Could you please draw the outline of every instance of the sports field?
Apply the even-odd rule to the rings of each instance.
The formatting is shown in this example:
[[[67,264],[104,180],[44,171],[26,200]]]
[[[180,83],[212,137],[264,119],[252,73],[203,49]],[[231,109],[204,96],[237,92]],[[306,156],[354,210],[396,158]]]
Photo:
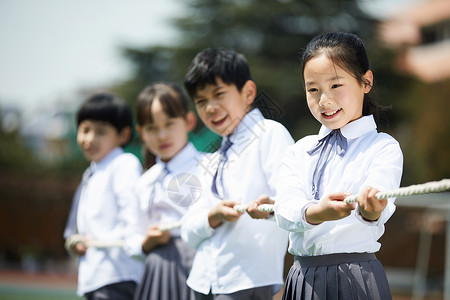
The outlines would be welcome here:
[[[83,299],[76,295],[76,274],[60,274],[28,273],[21,271],[0,270],[0,300],[48,300],[52,299],[69,300],[76,300]]]

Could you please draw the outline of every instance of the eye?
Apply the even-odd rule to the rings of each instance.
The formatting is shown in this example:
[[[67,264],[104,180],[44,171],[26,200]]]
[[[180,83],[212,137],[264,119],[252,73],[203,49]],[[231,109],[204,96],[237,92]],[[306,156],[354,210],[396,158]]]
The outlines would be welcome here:
[[[313,93],[318,91],[318,89],[314,87],[313,88],[309,88],[307,91],[310,93]]]
[[[220,91],[216,93],[215,96],[215,97],[220,98],[226,93],[222,91]]]
[[[196,106],[202,106],[206,104],[206,100],[204,99],[197,99],[194,101]]]
[[[331,88],[334,89],[335,89],[342,86],[342,84],[333,84]]]

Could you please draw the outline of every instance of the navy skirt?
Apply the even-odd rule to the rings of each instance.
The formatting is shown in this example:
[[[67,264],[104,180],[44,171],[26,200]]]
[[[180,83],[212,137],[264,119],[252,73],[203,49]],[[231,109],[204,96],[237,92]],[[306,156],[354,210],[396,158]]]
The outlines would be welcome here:
[[[342,253],[326,255],[303,257],[295,256],[293,265],[290,270],[286,280],[282,298],[284,300],[304,300],[308,299],[321,300],[346,300],[361,299],[366,300],[370,299],[387,300],[392,299],[391,293],[384,269],[373,253]]]
[[[172,238],[168,244],[156,248],[146,257],[144,273],[141,281],[137,288],[134,296],[134,300],[171,300],[175,299],[184,300],[195,300],[194,292],[187,286],[186,281],[190,271],[195,253],[195,251],[184,243],[180,238]]]

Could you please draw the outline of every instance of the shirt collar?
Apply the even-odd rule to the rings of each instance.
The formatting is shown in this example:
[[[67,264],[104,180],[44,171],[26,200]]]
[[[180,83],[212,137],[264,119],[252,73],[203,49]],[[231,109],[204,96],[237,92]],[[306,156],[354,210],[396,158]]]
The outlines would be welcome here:
[[[156,163],[160,166],[161,170],[165,168],[166,167],[169,172],[169,173],[180,168],[182,166],[186,164],[186,160],[192,159],[192,158],[196,153],[196,149],[191,142],[188,142],[185,147],[176,154],[170,161],[166,163],[162,161],[160,157],[156,157]]]
[[[246,135],[247,132],[252,130],[252,129],[255,125],[256,124],[262,120],[264,120],[264,117],[258,108],[254,108],[244,116],[244,117],[234,130],[232,134],[229,137],[231,141],[234,144],[239,141],[242,137]]]
[[[116,147],[106,155],[103,159],[98,162],[93,162],[93,160],[90,164],[90,168],[93,174],[97,170],[105,168],[111,161],[124,152],[123,148],[119,147]]]
[[[374,119],[373,115],[367,115],[369,116],[364,116],[360,118],[349,123],[340,129],[343,136],[348,139],[354,139],[359,137],[371,131],[376,130],[377,127]],[[332,130],[322,125],[318,135],[318,139],[322,138],[329,134]]]

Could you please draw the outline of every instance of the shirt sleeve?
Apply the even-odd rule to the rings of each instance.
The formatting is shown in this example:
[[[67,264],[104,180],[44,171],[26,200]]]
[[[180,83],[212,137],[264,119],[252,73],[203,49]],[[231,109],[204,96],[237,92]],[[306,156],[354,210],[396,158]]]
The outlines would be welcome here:
[[[300,232],[305,231],[316,226],[308,223],[304,217],[305,210],[309,205],[319,202],[316,200],[308,200],[307,193],[304,189],[305,184],[304,183],[307,179],[307,172],[300,162],[304,161],[296,155],[298,143],[288,149],[282,161],[279,169],[277,173],[279,180],[277,185],[274,209],[277,222],[280,227],[288,231],[295,232]]]
[[[122,238],[124,239],[125,243],[124,249],[129,256],[137,259],[141,259],[144,257],[142,251],[142,234],[137,229],[140,223],[141,218],[140,216],[139,201],[135,191],[135,187],[138,180],[142,173],[142,167],[138,159],[130,154],[126,154],[120,164],[120,170],[116,170],[113,186],[115,195],[116,195],[119,214],[118,219],[119,224],[122,224],[123,231]]]
[[[214,205],[213,200],[218,201],[211,192],[210,176],[206,175],[202,176],[201,171],[197,172],[200,179],[202,192],[197,202],[191,205],[186,213],[181,220],[181,225],[180,234],[183,241],[192,248],[197,249],[203,241],[209,238],[214,234],[215,230],[209,226],[208,214],[210,210]]]
[[[291,135],[283,125],[272,121],[266,121],[269,128],[262,129],[262,136],[259,147],[261,155],[261,159],[260,164],[265,175],[268,184],[273,194],[268,196],[274,196],[276,187],[278,184],[280,179],[278,170],[281,166],[281,162],[289,146],[293,145],[294,141]]]
[[[375,151],[376,155],[373,159],[370,167],[368,170],[368,176],[361,188],[360,192],[368,186],[381,191],[381,192],[394,190],[399,188],[403,169],[403,155],[399,145],[393,138],[389,137],[388,142],[385,142],[377,146],[380,148]],[[359,211],[358,205],[354,213],[357,219],[366,224],[372,226],[377,226],[386,223],[395,211],[395,198],[388,198],[388,203],[377,221],[371,222],[363,219]],[[383,134],[380,136],[387,136]]]

